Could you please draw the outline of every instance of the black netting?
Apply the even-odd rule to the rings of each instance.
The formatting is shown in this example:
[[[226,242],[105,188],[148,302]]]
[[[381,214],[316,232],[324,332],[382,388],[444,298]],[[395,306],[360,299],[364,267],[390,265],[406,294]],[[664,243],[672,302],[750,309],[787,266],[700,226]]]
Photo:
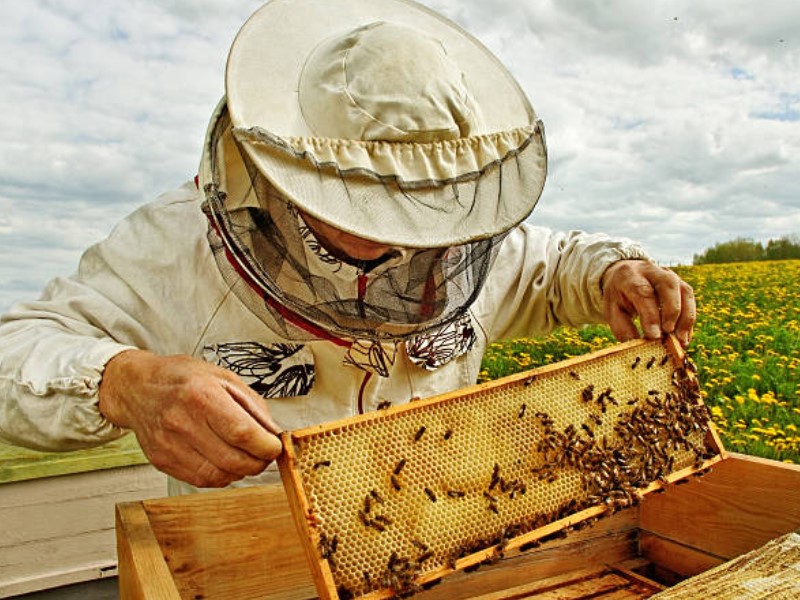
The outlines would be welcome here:
[[[327,252],[304,222],[293,203],[278,192],[271,184],[246,158],[229,136],[229,121],[223,118],[218,121],[215,138],[211,144],[214,183],[206,186],[205,210],[210,220],[209,239],[221,271],[241,299],[267,323],[282,330],[287,337],[298,338],[297,324],[307,333],[317,328],[341,338],[386,341],[406,338],[446,324],[462,316],[480,291],[502,236],[448,248],[413,249],[396,248],[378,262],[341,261]],[[235,181],[236,176],[250,181]],[[249,285],[241,285],[243,278]]]

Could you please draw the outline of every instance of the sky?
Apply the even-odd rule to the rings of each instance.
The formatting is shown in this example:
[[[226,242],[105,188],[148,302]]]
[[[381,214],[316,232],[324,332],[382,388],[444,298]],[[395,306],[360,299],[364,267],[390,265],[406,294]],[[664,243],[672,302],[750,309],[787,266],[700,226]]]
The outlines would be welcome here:
[[[793,0],[596,0],[423,0],[425,4],[458,22],[488,46],[518,79],[546,127],[550,167],[544,193],[529,221],[554,229],[598,231],[637,239],[661,265],[690,264],[694,253],[739,236],[761,241],[800,233],[800,2]],[[0,312],[19,301],[36,297],[49,278],[74,272],[83,249],[103,238],[128,212],[194,177],[210,112],[224,93],[224,71],[228,50],[240,26],[262,2],[249,0],[6,0],[0,31]]]

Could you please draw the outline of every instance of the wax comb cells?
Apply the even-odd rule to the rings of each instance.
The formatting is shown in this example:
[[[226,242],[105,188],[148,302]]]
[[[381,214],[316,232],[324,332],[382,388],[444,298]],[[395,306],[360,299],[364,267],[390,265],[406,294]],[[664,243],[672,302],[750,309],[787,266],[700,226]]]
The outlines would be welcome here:
[[[672,338],[665,343],[636,341],[537,370],[430,399],[284,435],[286,451],[279,462],[295,516],[308,541],[308,551],[321,597],[406,596],[451,572],[490,562],[507,551],[531,548],[547,536],[558,535],[608,513],[636,504],[642,495],[718,461],[721,447],[701,400],[692,366]]]

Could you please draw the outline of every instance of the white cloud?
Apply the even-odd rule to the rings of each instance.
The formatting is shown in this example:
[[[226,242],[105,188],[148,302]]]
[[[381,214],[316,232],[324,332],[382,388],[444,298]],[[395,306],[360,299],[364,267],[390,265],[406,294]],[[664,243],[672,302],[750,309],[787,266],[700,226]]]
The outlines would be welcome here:
[[[739,235],[764,240],[800,231],[800,201],[796,182],[800,168],[800,18],[800,3],[781,0],[664,0],[648,3],[625,0],[589,3],[578,0],[429,0],[425,3],[459,22],[494,51],[518,78],[546,125],[550,154],[550,178],[532,220],[559,229],[584,228],[637,238],[663,263],[687,262],[706,247]],[[0,74],[4,83],[0,103],[0,256],[0,312],[16,300],[36,295],[49,277],[73,271],[82,248],[104,236],[121,216],[194,175],[208,118],[223,89],[224,65],[229,45],[243,21],[262,3],[218,0],[108,0],[31,0],[8,4],[0,27]]]

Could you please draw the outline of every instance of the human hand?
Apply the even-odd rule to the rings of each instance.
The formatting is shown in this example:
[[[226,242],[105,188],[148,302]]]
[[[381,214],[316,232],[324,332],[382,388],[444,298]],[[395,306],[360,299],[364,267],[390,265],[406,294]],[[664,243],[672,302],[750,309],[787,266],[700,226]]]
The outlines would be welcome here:
[[[674,333],[681,344],[685,347],[689,346],[696,317],[696,306],[692,287],[671,271],[644,260],[621,260],[608,267],[602,277],[602,283],[605,318],[616,338],[621,341],[641,337],[633,320],[637,314],[645,338],[658,339],[665,333]]]
[[[106,366],[99,390],[99,407],[102,414],[113,423],[133,430],[145,454],[155,467],[168,474],[198,487],[223,487],[246,476],[259,474],[280,454],[282,447],[277,435],[281,431],[272,419],[263,399],[232,372],[204,361],[186,356],[158,356],[142,350],[128,350],[114,357]]]

